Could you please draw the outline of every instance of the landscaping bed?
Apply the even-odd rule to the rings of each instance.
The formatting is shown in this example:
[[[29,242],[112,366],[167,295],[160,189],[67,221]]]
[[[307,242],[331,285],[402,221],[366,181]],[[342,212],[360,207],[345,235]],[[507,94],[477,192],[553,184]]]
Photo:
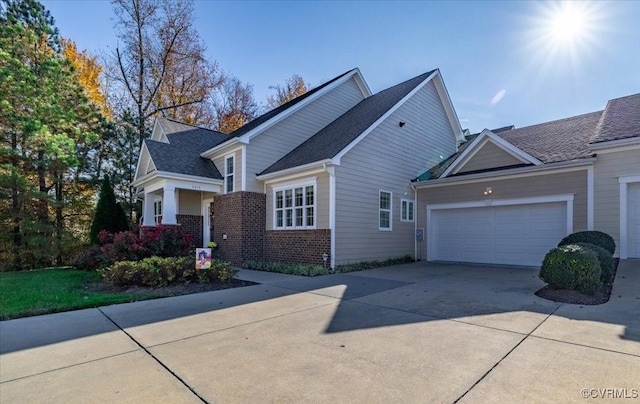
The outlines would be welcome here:
[[[564,303],[586,305],[596,305],[603,304],[609,301],[619,262],[619,258],[614,260],[613,274],[611,281],[605,283],[592,295],[588,295],[581,293],[576,290],[566,289],[556,289],[548,285],[534,293],[540,297],[552,301]]]

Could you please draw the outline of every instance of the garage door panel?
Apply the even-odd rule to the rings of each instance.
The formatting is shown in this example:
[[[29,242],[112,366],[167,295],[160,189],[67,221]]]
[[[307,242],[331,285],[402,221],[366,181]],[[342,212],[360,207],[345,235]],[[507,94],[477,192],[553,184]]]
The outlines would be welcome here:
[[[433,222],[431,251],[435,260],[503,264],[514,265],[539,266],[547,252],[557,244],[567,233],[567,213],[566,202],[546,203],[434,210],[431,215]]]

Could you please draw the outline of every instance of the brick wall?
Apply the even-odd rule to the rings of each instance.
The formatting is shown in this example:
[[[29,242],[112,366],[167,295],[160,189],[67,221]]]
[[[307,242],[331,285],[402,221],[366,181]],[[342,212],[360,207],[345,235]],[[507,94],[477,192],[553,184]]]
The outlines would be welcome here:
[[[195,246],[198,247],[202,247],[203,237],[203,217],[200,215],[189,215],[179,214],[176,215],[177,223],[181,226],[183,230],[190,233],[193,237]]]
[[[213,207],[214,214],[213,225],[214,240],[218,243],[217,255],[222,259],[230,261],[234,265],[240,265],[246,260],[261,260],[263,256],[263,249],[266,220],[265,212],[266,208],[266,195],[259,193],[241,191],[225,195],[215,196]],[[227,235],[227,239],[223,240],[223,234]]]
[[[330,254],[331,240],[331,234],[329,229],[318,229],[316,230],[274,230],[266,231],[265,237],[264,254],[264,261],[273,262],[296,263],[305,263],[323,265],[322,254]]]

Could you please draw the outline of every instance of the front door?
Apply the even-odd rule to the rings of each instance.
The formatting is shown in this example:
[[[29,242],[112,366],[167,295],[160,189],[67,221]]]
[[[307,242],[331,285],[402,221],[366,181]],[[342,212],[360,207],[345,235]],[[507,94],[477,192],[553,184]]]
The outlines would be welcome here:
[[[213,199],[204,199],[202,202],[203,229],[203,247],[206,247],[208,243],[213,240],[212,239],[213,230],[212,221]]]

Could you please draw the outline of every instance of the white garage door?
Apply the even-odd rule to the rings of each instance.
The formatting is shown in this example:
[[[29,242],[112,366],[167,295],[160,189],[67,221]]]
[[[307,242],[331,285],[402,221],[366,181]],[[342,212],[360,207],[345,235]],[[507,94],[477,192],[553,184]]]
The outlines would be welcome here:
[[[640,258],[640,184],[635,183],[628,185],[627,191],[628,203],[627,201],[628,213],[628,257],[633,258]]]
[[[540,266],[546,253],[558,243],[567,233],[567,202],[554,202],[519,205],[445,209],[432,210],[431,217],[432,222],[431,235],[428,240],[430,244],[431,260],[534,266]]]

